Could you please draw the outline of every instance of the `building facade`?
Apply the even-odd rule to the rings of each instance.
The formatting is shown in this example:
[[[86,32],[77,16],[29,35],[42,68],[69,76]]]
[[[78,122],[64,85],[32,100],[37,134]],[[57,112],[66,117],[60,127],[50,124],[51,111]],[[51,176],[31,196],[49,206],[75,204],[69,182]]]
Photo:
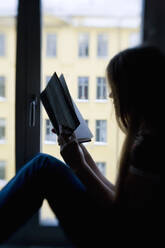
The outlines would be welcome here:
[[[114,109],[112,101],[108,98],[109,90],[106,77],[105,69],[110,59],[118,52],[128,47],[133,46],[139,43],[139,21],[133,19],[129,20],[123,19],[119,21],[118,19],[110,18],[84,16],[61,17],[50,15],[43,15],[42,26],[42,61],[41,90],[43,90],[52,74],[56,71],[59,76],[63,72],[71,94],[94,136],[91,142],[85,144],[103,174],[113,183],[115,182],[118,169],[117,164],[124,136],[119,129],[116,123]],[[14,17],[2,16],[0,18],[0,188],[15,174],[15,66],[16,40],[15,21]],[[52,126],[45,111],[42,106],[41,117],[42,124],[41,139],[41,152],[47,153],[61,159],[56,135],[51,132]]]

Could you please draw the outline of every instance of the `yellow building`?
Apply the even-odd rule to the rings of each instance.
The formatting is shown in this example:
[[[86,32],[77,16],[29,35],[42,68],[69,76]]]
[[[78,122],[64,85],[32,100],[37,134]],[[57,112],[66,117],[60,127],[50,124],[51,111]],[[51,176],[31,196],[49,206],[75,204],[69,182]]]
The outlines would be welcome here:
[[[91,142],[85,145],[106,177],[110,179],[112,183],[115,183],[117,171],[117,162],[124,136],[117,126],[112,101],[107,98],[108,92],[105,75],[105,69],[110,59],[121,50],[127,47],[135,45],[139,42],[139,20],[132,18],[131,20],[110,18],[89,16],[73,16],[69,18],[50,15],[43,15],[42,43],[42,75],[41,90],[45,87],[47,82],[55,70],[59,76],[63,72],[71,94],[94,136]],[[0,187],[13,176],[15,172],[15,128],[14,124],[15,120],[15,57],[16,37],[14,17],[0,16]],[[59,152],[59,148],[57,144],[56,135],[51,133],[51,124],[43,108],[42,109],[42,124],[41,151],[45,153],[51,154],[61,159]]]

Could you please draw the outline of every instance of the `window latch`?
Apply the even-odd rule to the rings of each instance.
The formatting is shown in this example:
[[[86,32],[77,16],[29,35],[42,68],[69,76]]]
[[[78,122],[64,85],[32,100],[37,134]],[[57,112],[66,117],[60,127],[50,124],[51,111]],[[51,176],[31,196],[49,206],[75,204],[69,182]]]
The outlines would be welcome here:
[[[32,96],[31,101],[30,99],[29,114],[29,127],[35,127],[36,121],[36,110],[37,102],[37,98],[36,96]]]

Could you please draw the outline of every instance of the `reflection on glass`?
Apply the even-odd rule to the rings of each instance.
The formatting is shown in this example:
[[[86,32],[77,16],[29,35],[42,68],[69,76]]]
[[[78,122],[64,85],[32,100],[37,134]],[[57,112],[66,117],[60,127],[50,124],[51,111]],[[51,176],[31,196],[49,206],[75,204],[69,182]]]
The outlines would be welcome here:
[[[0,1],[0,190],[7,182],[7,181],[13,177],[15,173],[15,70],[16,48],[16,32],[15,19],[17,7],[17,0],[10,0],[8,1]]]
[[[107,99],[107,93],[105,69],[110,59],[118,52],[128,47],[137,45],[140,41],[141,4],[141,0],[125,0],[123,5],[123,0],[85,0],[51,0],[43,0],[42,45],[42,89],[44,88],[50,76],[56,71],[59,76],[62,72],[65,77],[72,96],[76,102],[83,116],[88,122],[89,127],[94,135],[93,141],[85,145],[107,178],[113,183],[115,183],[117,171],[117,161],[124,136],[119,130],[116,123],[113,108],[113,103]],[[51,134],[51,127],[44,109],[42,109],[42,152],[50,154],[62,160],[59,152],[59,148],[56,141],[56,137]],[[41,224],[50,224],[50,219],[54,216],[50,210],[46,201],[40,215]]]

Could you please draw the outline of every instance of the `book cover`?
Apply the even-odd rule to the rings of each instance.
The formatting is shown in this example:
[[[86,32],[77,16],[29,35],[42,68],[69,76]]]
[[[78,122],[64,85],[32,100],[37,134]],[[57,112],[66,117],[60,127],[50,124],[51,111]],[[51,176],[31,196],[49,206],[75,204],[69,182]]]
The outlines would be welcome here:
[[[66,134],[70,135],[74,132],[76,137],[79,142],[85,142],[90,141],[93,136],[86,123],[74,102],[70,94],[64,77],[62,73],[59,79],[56,73],[54,73],[52,77],[50,79],[45,89],[41,92],[40,97],[44,107],[54,128],[58,136],[59,132],[59,126],[61,125],[64,129],[66,132]]]

